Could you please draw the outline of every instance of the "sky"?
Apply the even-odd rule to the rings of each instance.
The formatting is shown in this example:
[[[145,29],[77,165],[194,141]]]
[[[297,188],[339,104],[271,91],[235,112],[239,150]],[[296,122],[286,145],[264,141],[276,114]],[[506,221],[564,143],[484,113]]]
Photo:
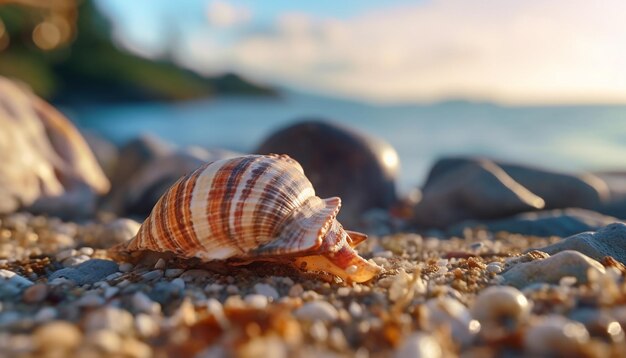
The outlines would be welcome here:
[[[114,20],[115,38],[120,46],[148,57],[169,58],[200,73],[211,75],[233,71],[256,81],[313,93],[357,99],[377,103],[418,103],[457,99],[494,102],[514,105],[626,103],[626,22],[622,19],[626,11],[626,0],[423,0],[419,1],[389,0],[294,1],[284,0],[185,0],[99,0],[99,5]]]

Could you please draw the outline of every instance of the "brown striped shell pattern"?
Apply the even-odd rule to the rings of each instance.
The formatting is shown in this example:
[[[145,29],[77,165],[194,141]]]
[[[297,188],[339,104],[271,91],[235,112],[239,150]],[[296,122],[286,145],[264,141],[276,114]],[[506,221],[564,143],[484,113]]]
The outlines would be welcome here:
[[[247,261],[273,261],[291,263],[301,270],[309,272],[324,272],[338,276],[345,281],[360,282],[368,281],[380,272],[380,267],[360,257],[352,248],[367,238],[364,234],[345,230],[336,219],[342,201],[337,197],[322,199],[315,195],[314,189],[299,163],[286,155],[249,155],[207,163],[175,183],[159,200],[135,237],[125,245],[124,251],[143,251],[170,252],[185,258],[199,258],[204,261],[222,260]]]

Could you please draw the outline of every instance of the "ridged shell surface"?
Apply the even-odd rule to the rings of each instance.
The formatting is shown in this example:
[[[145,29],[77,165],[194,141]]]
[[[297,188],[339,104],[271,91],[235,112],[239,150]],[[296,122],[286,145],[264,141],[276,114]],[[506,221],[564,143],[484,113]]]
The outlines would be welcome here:
[[[310,251],[320,246],[323,236],[332,224],[341,204],[339,198],[320,199],[298,163],[287,156],[269,155],[250,155],[241,157],[216,161],[205,165],[179,180],[161,197],[133,240],[126,246],[130,250],[148,250],[164,252],[174,252],[185,257],[199,257],[204,260],[220,260],[235,257],[243,258],[252,256],[275,255]]]

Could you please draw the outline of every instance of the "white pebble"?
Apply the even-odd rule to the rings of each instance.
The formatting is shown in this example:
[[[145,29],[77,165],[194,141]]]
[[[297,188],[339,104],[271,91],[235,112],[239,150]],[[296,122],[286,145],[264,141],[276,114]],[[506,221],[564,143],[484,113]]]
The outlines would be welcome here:
[[[348,308],[350,315],[357,318],[361,316],[363,312],[361,305],[356,302],[352,301],[354,302],[351,302]]]
[[[385,251],[381,251],[374,254],[374,257],[388,258],[392,258],[394,255],[392,251],[387,250]]]
[[[261,283],[259,283],[254,285],[254,289],[257,294],[264,295],[273,300],[277,300],[280,297],[278,292],[277,292],[275,288],[270,285]]]
[[[337,295],[341,297],[345,297],[350,295],[351,289],[348,287],[341,287],[337,289]]]
[[[442,349],[438,341],[434,337],[429,334],[419,332],[421,333],[415,333],[407,337],[395,354],[395,358],[438,358],[443,357]]]
[[[117,352],[121,349],[122,342],[119,336],[116,332],[108,330],[99,330],[90,333],[86,338],[86,341],[92,345],[102,350],[107,353],[112,354]]]
[[[526,332],[524,339],[524,345],[526,350],[531,354],[537,356],[577,356],[581,354],[580,348],[589,341],[589,334],[585,326],[581,323],[569,320],[561,316],[555,315],[543,316],[538,323],[534,323]]]
[[[136,292],[132,297],[132,303],[133,307],[136,311],[150,314],[155,313],[159,313],[161,310],[159,303],[152,301],[148,296],[141,292]]]
[[[164,269],[166,265],[166,261],[162,258],[159,258],[155,265],[154,264],[154,269]]]
[[[133,316],[128,311],[110,306],[106,306],[86,315],[84,327],[87,332],[95,331],[105,329],[112,330],[121,334],[128,334],[131,332],[133,325]]]
[[[522,292],[515,288],[510,286],[491,286],[479,293],[471,310],[473,317],[479,321],[482,326],[481,335],[487,337],[494,332],[500,332],[502,327],[508,330],[514,330],[521,323],[527,320],[530,314],[531,309],[531,305]]]
[[[503,268],[500,262],[493,262],[491,263],[490,263],[486,266],[486,270],[491,273],[498,274],[502,272]]]
[[[76,255],[77,255],[77,251],[74,249],[67,249],[59,252],[55,255],[55,259],[59,262],[61,262],[67,259]]]
[[[62,261],[62,265],[65,267],[71,267],[76,266],[85,262],[91,259],[89,256],[85,255],[80,255],[76,256],[70,257]]]
[[[291,297],[300,297],[304,292],[302,285],[298,284],[296,284],[290,288],[288,295]]]
[[[337,320],[338,314],[336,308],[329,303],[324,301],[313,301],[305,304],[294,312],[294,315],[298,318],[305,320],[314,321],[318,320],[327,322],[331,322]]]
[[[268,303],[268,297],[264,295],[258,294],[250,294],[245,297],[244,302],[249,306],[256,309],[263,309],[267,307]]]
[[[427,319],[431,328],[442,327],[447,327],[451,330],[452,336],[459,340],[459,342],[465,345],[471,343],[478,332],[480,327],[479,323],[473,319],[468,309],[456,299],[449,297],[442,297],[428,300],[425,305],[428,310]]]
[[[144,338],[150,337],[158,334],[159,326],[157,322],[150,316],[146,314],[140,313],[135,318],[134,325],[135,323],[135,328],[139,335]]]
[[[323,322],[319,321],[315,321],[309,328],[309,332],[312,338],[317,341],[322,342],[327,340],[328,335],[328,331],[326,327]]]
[[[93,255],[95,250],[93,248],[89,247],[83,247],[79,249],[79,252],[84,255],[91,256]]]

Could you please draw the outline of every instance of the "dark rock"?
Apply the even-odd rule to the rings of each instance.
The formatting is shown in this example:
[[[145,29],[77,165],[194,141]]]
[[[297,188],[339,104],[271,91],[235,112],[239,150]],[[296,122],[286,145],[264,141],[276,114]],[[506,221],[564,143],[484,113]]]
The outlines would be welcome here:
[[[460,167],[468,165],[479,165],[487,161],[492,162],[499,167],[515,181],[545,201],[545,209],[576,207],[590,209],[595,209],[608,200],[609,192],[606,183],[600,178],[592,174],[572,174],[557,172],[525,165],[521,165],[481,158],[452,157],[440,160],[433,167],[422,190],[426,191],[430,185],[435,184],[441,176]]]
[[[378,138],[329,122],[317,120],[310,120],[301,122],[279,130],[263,141],[255,152],[262,154],[287,154],[297,160],[303,167],[306,175],[311,180],[317,195],[324,198],[338,195],[342,200],[342,208],[339,214],[339,220],[346,225],[353,227],[358,224],[358,220],[363,213],[374,208],[388,209],[396,200],[395,182],[399,164],[396,152],[390,145]]]
[[[33,282],[15,273],[15,272],[3,269],[0,269],[0,299],[19,298],[19,294],[25,289],[32,286]]]
[[[178,298],[182,296],[183,290],[181,287],[174,285],[169,282],[159,282],[154,285],[154,287],[149,291],[148,296],[150,299],[159,303],[162,305],[165,305],[169,303],[174,299]]]
[[[55,271],[47,279],[51,281],[57,278],[65,278],[75,282],[79,285],[92,284],[103,279],[109,275],[118,271],[118,264],[110,260],[92,259],[73,267],[70,267]]]
[[[465,228],[484,228],[492,232],[497,232],[501,231],[525,235],[545,237],[554,236],[567,237],[581,232],[596,230],[617,220],[616,218],[607,216],[591,211],[583,209],[570,208],[562,210],[558,209],[546,211],[532,212],[519,214],[513,217],[499,220],[485,221],[468,221],[455,225],[448,230],[450,235],[461,236]]]
[[[566,238],[561,241],[543,248],[538,249],[551,255],[566,250],[575,250],[599,261],[606,256],[611,256],[622,263],[626,265],[626,224],[619,222],[615,222],[594,232],[582,232],[576,235]]]
[[[422,199],[414,208],[414,214],[413,221],[420,226],[443,228],[467,219],[489,219],[509,216],[521,212],[535,210],[543,208],[544,204],[543,200],[516,182],[501,169],[491,161],[482,161],[459,163],[459,165],[446,165],[444,171],[443,164],[435,167],[422,191]]]

